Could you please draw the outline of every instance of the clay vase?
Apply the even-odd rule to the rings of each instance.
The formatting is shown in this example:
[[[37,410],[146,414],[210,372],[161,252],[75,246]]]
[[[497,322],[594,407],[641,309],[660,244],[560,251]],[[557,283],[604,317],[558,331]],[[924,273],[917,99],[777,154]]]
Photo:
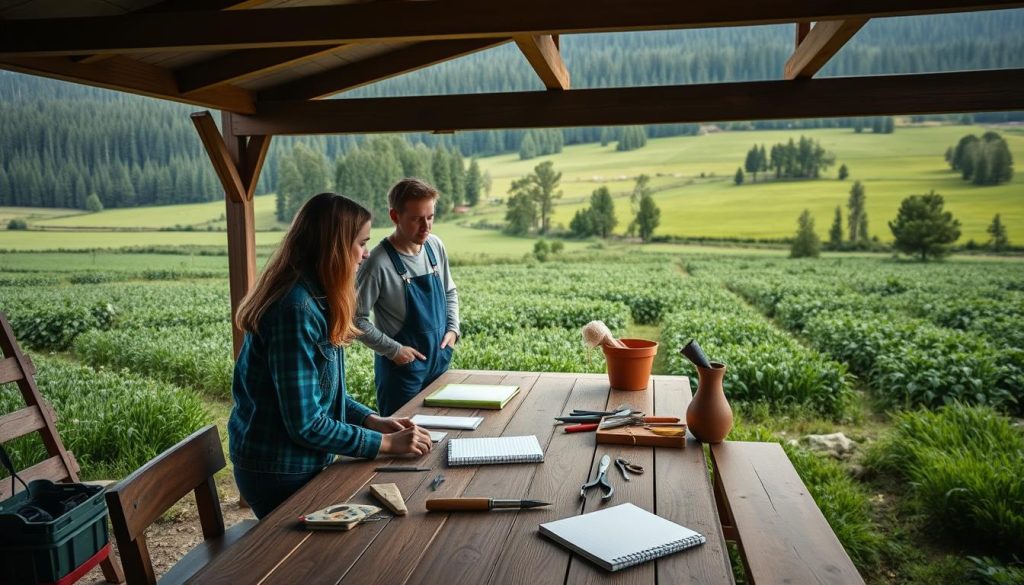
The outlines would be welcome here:
[[[639,339],[624,338],[619,340],[626,346],[622,348],[605,345],[601,345],[606,358],[609,380],[611,388],[619,390],[638,391],[645,390],[648,386],[654,359],[658,349],[658,343],[654,341]]]
[[[704,443],[721,443],[731,430],[733,423],[733,414],[724,393],[723,380],[726,370],[726,365],[718,362],[711,362],[711,368],[698,367],[698,389],[688,407],[686,417],[688,429],[696,439]]]

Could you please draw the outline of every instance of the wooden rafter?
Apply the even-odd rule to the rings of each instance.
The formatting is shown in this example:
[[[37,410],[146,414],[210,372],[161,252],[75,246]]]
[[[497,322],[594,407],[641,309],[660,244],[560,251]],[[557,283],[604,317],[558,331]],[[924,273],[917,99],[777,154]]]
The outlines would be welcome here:
[[[419,43],[283,84],[260,92],[258,96],[259,100],[303,100],[320,98],[442,62],[505,43],[508,39],[468,39],[464,40],[440,41]]]
[[[795,46],[799,46],[809,32],[811,28],[812,23],[808,22],[796,22],[796,27]]]
[[[308,7],[157,14],[132,14],[104,17],[36,19],[0,22],[0,56],[55,55],[114,52],[161,51],[194,51],[310,45],[338,45],[353,42],[403,41],[493,37],[508,38],[523,35],[733,26],[882,17],[1023,7],[1020,0],[775,0],[722,0],[697,4],[672,0],[604,1],[597,6],[590,0],[523,0],[500,3],[479,2],[475,0],[438,0],[430,2],[378,2]]]
[[[181,92],[187,94],[208,89],[223,84],[236,83],[284,69],[297,63],[337,52],[344,47],[309,46],[262,49],[252,49],[237,51],[176,70],[174,74]]]
[[[31,57],[6,59],[0,62],[0,69],[5,69],[99,87],[118,90],[234,112],[256,112],[252,94],[244,89],[226,85],[195,92],[186,96],[181,93],[171,72],[163,68],[120,56],[113,56],[97,63],[76,63],[64,57],[49,58]]]
[[[197,130],[201,140],[229,201],[239,203],[248,200],[248,187],[242,178],[238,168],[229,151],[227,145],[215,123],[210,112],[199,112],[191,114],[191,118]]]
[[[521,92],[463,95],[260,103],[257,116],[235,115],[234,131],[237,135],[401,132],[677,123],[854,116],[1019,110],[1024,109],[1024,69],[948,73],[816,79],[629,88],[576,90],[565,92]]]
[[[253,136],[249,138],[241,155],[241,166],[239,172],[242,182],[246,189],[246,200],[251,201],[254,195],[262,168],[269,150],[271,136],[264,135],[260,136]]]
[[[568,90],[570,85],[570,76],[560,53],[557,41],[557,35],[522,35],[515,38],[516,43],[547,89],[552,90]]]
[[[798,45],[793,54],[787,61],[784,68],[785,79],[808,78],[812,77],[867,23],[867,19],[853,19],[851,20],[829,21],[817,22]]]

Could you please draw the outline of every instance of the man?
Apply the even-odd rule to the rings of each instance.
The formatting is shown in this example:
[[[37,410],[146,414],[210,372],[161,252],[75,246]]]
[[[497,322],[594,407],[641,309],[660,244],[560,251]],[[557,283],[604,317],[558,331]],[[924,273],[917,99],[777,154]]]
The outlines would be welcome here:
[[[361,266],[357,274],[358,304],[355,324],[364,333],[357,338],[375,352],[375,381],[379,411],[385,416],[392,414],[449,368],[454,346],[460,335],[457,291],[451,276],[446,250],[440,239],[431,234],[438,191],[421,180],[409,178],[397,182],[388,192],[389,216],[395,227],[391,235],[383,239]],[[374,323],[369,318],[371,309],[374,314]]]

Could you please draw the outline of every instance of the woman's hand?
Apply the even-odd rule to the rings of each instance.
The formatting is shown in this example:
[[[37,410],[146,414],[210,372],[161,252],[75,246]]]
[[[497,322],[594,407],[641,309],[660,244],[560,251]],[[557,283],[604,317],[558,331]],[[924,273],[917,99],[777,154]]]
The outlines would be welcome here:
[[[420,456],[430,452],[432,444],[429,433],[426,429],[414,425],[395,432],[383,434],[379,453],[386,454],[411,454]]]
[[[363,426],[370,429],[383,433],[390,433],[400,431],[415,425],[408,417],[382,417],[376,414],[370,414],[364,419]]]

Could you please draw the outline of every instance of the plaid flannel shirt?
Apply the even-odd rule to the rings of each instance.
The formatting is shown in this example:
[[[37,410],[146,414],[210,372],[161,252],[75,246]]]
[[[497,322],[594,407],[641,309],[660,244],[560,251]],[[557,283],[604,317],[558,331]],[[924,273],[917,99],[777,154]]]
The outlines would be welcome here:
[[[376,458],[381,444],[381,433],[360,426],[373,411],[347,395],[345,384],[345,353],[343,347],[335,347],[329,340],[326,301],[321,288],[307,279],[302,279],[261,317],[258,336],[248,331],[235,366],[232,389],[234,404],[228,424],[230,458],[237,467],[255,472],[300,473],[321,469],[332,461],[335,454],[366,458]]]

